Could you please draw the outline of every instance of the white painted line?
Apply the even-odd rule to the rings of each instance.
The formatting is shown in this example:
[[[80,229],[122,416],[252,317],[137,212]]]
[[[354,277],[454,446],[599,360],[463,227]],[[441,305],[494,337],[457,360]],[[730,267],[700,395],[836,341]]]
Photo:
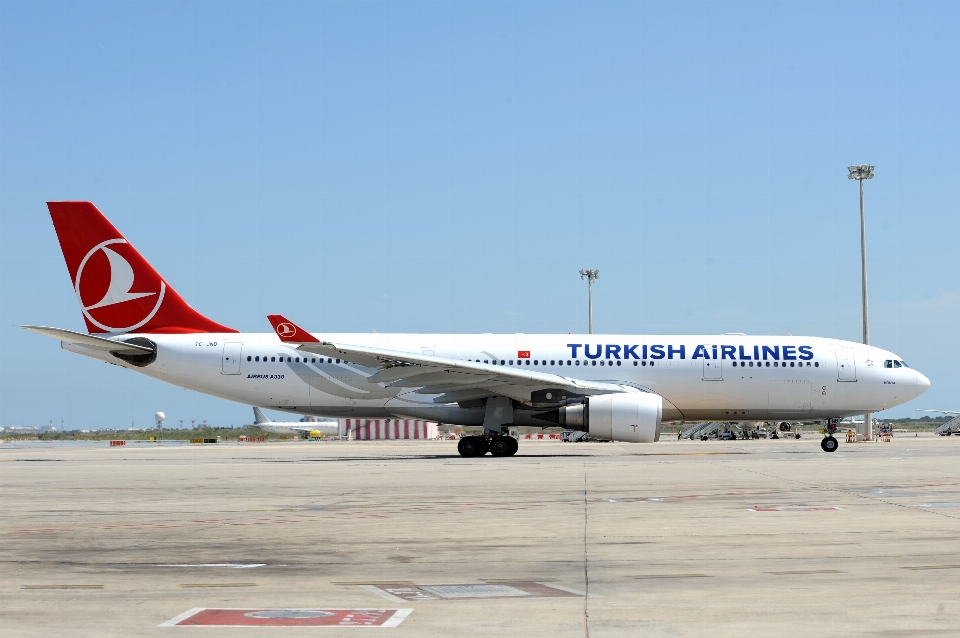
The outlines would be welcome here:
[[[361,588],[381,596],[385,598],[394,602],[398,602],[403,603],[410,602],[406,600],[393,595],[373,585],[360,585]]]
[[[206,608],[193,608],[157,626],[160,627],[171,627],[176,626],[180,622],[204,610]]]
[[[408,617],[413,610],[412,608],[406,608],[404,609],[398,609],[391,618],[387,620],[380,625],[382,627],[397,627],[404,619]]]
[[[266,567],[267,563],[172,563],[167,565],[154,565],[154,567],[225,567],[231,569],[251,569],[254,567]]]

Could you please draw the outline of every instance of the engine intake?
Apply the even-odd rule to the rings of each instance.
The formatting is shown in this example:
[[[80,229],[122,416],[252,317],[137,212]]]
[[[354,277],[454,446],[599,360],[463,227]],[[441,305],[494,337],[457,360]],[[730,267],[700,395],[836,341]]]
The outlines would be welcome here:
[[[620,393],[586,397],[583,403],[564,406],[556,410],[535,415],[535,418],[556,423],[570,429],[587,431],[596,438],[630,442],[653,442],[658,441],[662,425],[662,396],[650,393]]]

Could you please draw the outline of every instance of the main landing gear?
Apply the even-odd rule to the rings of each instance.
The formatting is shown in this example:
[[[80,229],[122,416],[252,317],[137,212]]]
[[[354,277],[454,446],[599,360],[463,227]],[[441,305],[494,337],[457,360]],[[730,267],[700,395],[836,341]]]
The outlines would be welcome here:
[[[518,450],[518,442],[515,438],[505,435],[494,435],[489,437],[471,436],[463,437],[458,443],[458,451],[461,456],[466,457],[478,457],[486,455],[488,451],[494,456],[511,456],[516,454]]]

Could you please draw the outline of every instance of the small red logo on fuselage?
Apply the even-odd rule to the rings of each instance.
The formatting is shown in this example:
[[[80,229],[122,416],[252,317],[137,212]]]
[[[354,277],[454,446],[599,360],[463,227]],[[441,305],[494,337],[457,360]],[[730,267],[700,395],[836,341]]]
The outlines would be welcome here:
[[[528,359],[532,356],[530,351],[518,351],[518,359]]]

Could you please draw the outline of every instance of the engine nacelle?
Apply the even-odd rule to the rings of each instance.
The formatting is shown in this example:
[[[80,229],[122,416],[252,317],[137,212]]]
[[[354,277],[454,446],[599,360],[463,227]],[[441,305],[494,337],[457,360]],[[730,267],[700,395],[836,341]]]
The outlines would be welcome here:
[[[596,438],[630,442],[658,442],[662,424],[662,398],[657,394],[639,392],[611,394],[586,397],[585,403],[565,406],[559,409],[559,423],[567,428],[584,430]]]

